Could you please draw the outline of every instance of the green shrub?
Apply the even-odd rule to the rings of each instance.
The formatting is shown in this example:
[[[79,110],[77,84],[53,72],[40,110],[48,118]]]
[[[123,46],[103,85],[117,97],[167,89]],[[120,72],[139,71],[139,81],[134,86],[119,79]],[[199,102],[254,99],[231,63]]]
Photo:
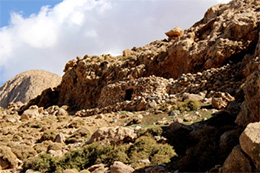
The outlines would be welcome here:
[[[188,99],[184,100],[184,102],[181,102],[178,107],[178,108],[181,112],[188,111],[194,111],[200,108],[200,102],[196,100],[195,100]]]
[[[81,149],[76,150],[66,153],[64,157],[59,163],[59,167],[63,168],[64,169],[71,169],[75,168],[79,170],[81,170],[89,167],[90,166],[98,163],[97,161],[98,159],[103,153],[106,149],[106,147],[102,147],[100,144],[94,143],[95,144],[91,144]]]
[[[134,145],[130,147],[130,154],[129,152],[130,158],[130,163],[135,163],[133,164],[134,166],[136,162],[140,160],[148,159],[150,160],[152,164],[157,164],[169,162],[172,157],[176,155],[175,151],[173,150],[172,146],[171,146],[167,144],[158,144],[153,138],[146,136],[141,136],[143,137],[138,138],[134,144]]]
[[[142,136],[137,139],[134,144],[125,144],[117,146],[111,145],[102,146],[101,144],[95,143],[88,145],[83,148],[75,150],[68,152],[60,159],[56,159],[56,160],[48,155],[41,155],[36,159],[25,166],[28,169],[32,169],[37,170],[42,172],[46,171],[53,172],[61,172],[66,169],[73,169],[82,170],[87,168],[95,164],[101,163],[110,165],[114,163],[114,161],[120,161],[124,163],[130,163],[138,167],[138,161],[140,160],[147,159],[151,160],[152,163],[157,164],[169,162],[170,158],[176,155],[173,149],[170,145],[164,144],[159,144],[151,137],[146,136]]]
[[[30,169],[42,171],[40,172],[53,172],[55,171],[57,159],[55,159],[55,158],[48,154],[42,154],[40,155],[36,158],[31,159],[29,162],[25,163],[24,170]]]
[[[120,111],[119,114],[123,115],[127,113],[127,111]]]
[[[150,136],[148,135],[157,136],[161,136],[163,132],[162,128],[159,126],[155,126],[151,127],[142,129],[139,130],[137,135],[140,136]]]
[[[175,156],[176,154],[172,147],[173,146],[171,146],[167,144],[160,144],[155,146],[154,147],[154,155],[152,155],[151,159],[151,163],[153,164],[157,164],[166,163],[170,161],[171,157]]]
[[[129,163],[128,151],[130,146],[129,144],[125,144],[123,145],[118,146],[114,146],[109,150],[107,150],[107,153],[103,154],[102,156],[101,154],[101,159],[102,163],[111,164],[113,164],[115,160],[116,161],[120,161],[124,163]]]

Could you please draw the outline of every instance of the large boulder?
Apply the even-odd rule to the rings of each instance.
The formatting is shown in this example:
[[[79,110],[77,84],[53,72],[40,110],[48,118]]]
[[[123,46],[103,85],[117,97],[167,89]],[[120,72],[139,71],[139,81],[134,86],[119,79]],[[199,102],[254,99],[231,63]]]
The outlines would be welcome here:
[[[218,109],[222,109],[226,107],[227,106],[229,102],[234,101],[234,98],[228,93],[224,93],[218,92],[217,94],[216,92],[212,98],[212,107]]]
[[[178,37],[183,35],[183,31],[181,27],[178,26],[165,33],[169,38],[171,41],[173,39],[174,40]]]
[[[96,164],[94,165],[93,165],[86,170],[87,171],[91,172],[92,173],[102,173],[107,172],[108,168],[104,166],[107,166],[103,164]]]
[[[110,168],[111,173],[130,173],[134,172],[134,169],[130,166],[126,165],[123,163],[119,161],[115,161],[114,163]]]
[[[260,170],[260,132],[260,122],[254,122],[256,123],[251,123],[249,124],[241,135],[239,139],[242,150],[249,156],[255,165],[259,172]]]
[[[235,122],[239,125],[244,127],[251,122],[256,122],[260,121],[260,96],[260,70],[257,70],[249,76],[248,76],[244,86],[243,88],[245,95],[245,100],[242,104],[241,106],[241,110],[237,117]]]
[[[9,147],[4,146],[0,146],[0,170],[9,169],[14,168],[18,166],[18,160],[16,156],[11,150]]]
[[[241,149],[242,148],[238,145],[239,146],[234,147],[232,151],[227,158],[224,163],[222,169],[221,167],[221,172],[251,172],[252,170],[252,168],[250,164],[250,160],[248,158]]]
[[[88,143],[92,143],[97,141],[103,144],[115,144],[127,142],[132,141],[136,138],[136,133],[135,135],[134,130],[126,127],[116,126],[118,127],[102,127],[100,128],[95,132],[93,134],[88,142]]]
[[[35,106],[30,106],[30,108],[23,112],[23,114],[21,116],[21,120],[22,120],[37,119],[35,118],[39,117],[40,114],[39,113],[38,106],[34,105]]]

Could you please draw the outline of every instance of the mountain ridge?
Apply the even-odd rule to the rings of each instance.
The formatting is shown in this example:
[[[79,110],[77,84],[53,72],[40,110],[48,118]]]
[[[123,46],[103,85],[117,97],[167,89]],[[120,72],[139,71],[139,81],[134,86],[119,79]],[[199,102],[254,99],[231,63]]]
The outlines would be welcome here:
[[[40,94],[41,94],[41,92],[47,88],[51,87],[55,87],[60,83],[61,79],[59,75],[42,70],[31,70],[20,73],[13,78],[4,83],[0,88],[0,106],[6,108],[10,102],[16,102],[20,101],[24,103],[35,97]]]

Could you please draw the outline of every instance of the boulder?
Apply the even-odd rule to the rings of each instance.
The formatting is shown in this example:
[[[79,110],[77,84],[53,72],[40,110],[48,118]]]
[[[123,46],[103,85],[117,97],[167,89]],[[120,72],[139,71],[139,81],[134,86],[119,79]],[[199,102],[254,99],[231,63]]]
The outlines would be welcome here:
[[[40,115],[38,110],[38,106],[34,105],[32,106],[30,106],[28,110],[27,108],[26,112],[25,110],[21,116],[21,120],[24,120],[35,119]]]
[[[222,168],[220,172],[251,172],[252,170],[252,168],[250,164],[250,161],[241,149],[242,148],[238,145],[239,146],[234,147],[232,151],[227,158],[224,163]]]
[[[19,159],[23,161],[24,161],[31,157],[34,157],[37,153],[31,145],[21,144],[14,143],[10,143],[9,142],[8,147],[10,147],[12,151],[16,156]]]
[[[32,169],[29,169],[24,172],[26,173],[41,173],[38,171],[36,171]]]
[[[183,98],[184,100],[187,99],[201,101],[205,98],[205,95],[196,94],[188,93],[183,93]]]
[[[0,146],[0,167],[2,170],[15,168],[16,167],[18,166],[18,160],[15,154],[13,153],[9,147],[4,146]]]
[[[64,135],[62,133],[58,133],[60,134],[57,134],[54,140],[54,142],[60,143],[64,143],[65,139]]]
[[[63,173],[78,173],[78,170],[76,169],[67,169],[62,172]]]
[[[154,165],[152,166],[151,166],[147,168],[145,168],[145,173],[154,173],[163,172],[167,172],[166,169],[162,166],[158,165]]]
[[[257,70],[249,76],[248,76],[244,86],[243,89],[243,90],[245,94],[245,100],[242,104],[241,106],[241,110],[237,117],[235,122],[239,125],[244,127],[251,122],[256,122],[260,121],[260,98],[260,70]]]
[[[242,150],[250,157],[258,171],[260,171],[260,159],[259,161],[260,154],[259,156],[260,150],[260,122],[254,122],[256,123],[252,123],[248,124],[246,128],[241,135],[239,139]]]
[[[228,104],[229,102],[234,101],[234,97],[233,97],[228,93],[217,92],[217,94],[216,92],[212,98],[212,107],[217,109],[221,109],[225,108]]]
[[[115,161],[113,165],[109,167],[111,168],[110,169],[111,173],[130,173],[134,172],[134,169],[132,167],[125,164],[119,161]]]
[[[64,116],[68,115],[68,112],[62,108],[59,108],[56,115],[59,116]]]
[[[126,127],[116,126],[118,127],[103,127],[99,128],[96,132],[94,132],[90,140],[86,143],[92,143],[96,141],[98,141],[103,144],[123,143],[126,141],[133,141],[136,137],[136,133],[135,135],[134,130]]]
[[[97,165],[93,165],[86,170],[92,173],[102,173],[107,172],[108,168],[106,168],[104,164],[95,164]]]
[[[123,56],[125,57],[129,57],[131,54],[131,50],[127,49],[123,51]]]
[[[168,140],[169,144],[173,145],[176,152],[176,153],[180,154],[184,154],[187,148],[190,144],[190,138],[189,136],[192,129],[190,126],[182,124],[183,123],[177,122],[172,122],[174,123],[170,124],[166,132],[166,136]],[[182,141],[181,143],[179,142]]]
[[[178,26],[165,33],[167,37],[168,35],[169,39],[174,39],[178,37],[179,36],[183,35],[183,31],[181,27]]]

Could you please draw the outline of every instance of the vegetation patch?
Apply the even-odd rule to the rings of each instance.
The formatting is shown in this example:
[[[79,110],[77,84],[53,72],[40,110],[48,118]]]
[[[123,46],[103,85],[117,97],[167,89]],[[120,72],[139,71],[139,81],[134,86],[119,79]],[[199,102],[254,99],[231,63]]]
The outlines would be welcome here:
[[[144,128],[140,129],[137,134],[139,136],[161,136],[163,132],[163,129],[159,126],[151,126],[153,127]]]
[[[44,141],[48,140],[53,141],[54,141],[55,138],[57,133],[55,130],[47,130],[49,131],[45,131],[42,136],[40,140],[41,142]]]
[[[199,109],[201,104],[200,102],[196,100],[187,99],[182,102],[176,104],[178,104],[178,108],[176,108],[182,112],[187,111],[194,111]]]
[[[67,153],[61,158],[54,158],[47,154],[41,155],[33,159],[26,163],[25,169],[31,169],[43,172],[61,172],[66,169],[73,169],[82,170],[87,168],[95,164],[101,163],[111,165],[116,161],[120,161],[128,164],[132,164],[133,167],[141,167],[138,164],[140,160],[149,159],[151,162],[151,164],[159,164],[169,162],[172,157],[177,155],[171,146],[167,144],[158,144],[152,137],[148,136],[141,136],[136,140],[134,144],[123,144],[118,146],[114,145],[108,145],[104,146],[98,143],[94,143],[86,146],[80,149],[74,150]]]

